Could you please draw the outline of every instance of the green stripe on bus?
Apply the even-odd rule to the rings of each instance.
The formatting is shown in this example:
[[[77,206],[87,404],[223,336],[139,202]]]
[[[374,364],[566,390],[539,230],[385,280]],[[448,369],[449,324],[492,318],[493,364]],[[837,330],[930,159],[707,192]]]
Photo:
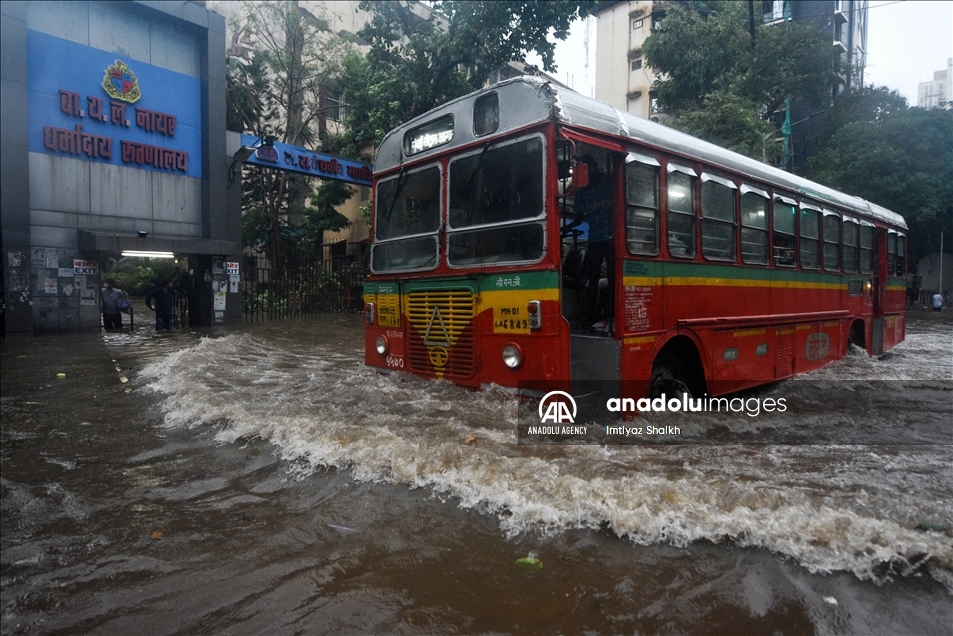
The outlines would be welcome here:
[[[401,282],[402,293],[425,290],[460,288],[468,288],[475,292],[506,291],[527,291],[559,288],[559,276],[557,271],[529,271],[531,272],[484,273],[467,276],[458,276],[434,278],[425,280],[412,280]],[[396,293],[397,282],[367,281],[364,286],[365,293]]]
[[[717,265],[705,263],[689,263],[624,260],[623,275],[628,277],[661,278],[694,278],[763,281],[767,283],[783,281],[793,283],[841,284],[845,275],[837,273],[805,272],[799,270],[778,268],[774,269],[732,265]]]

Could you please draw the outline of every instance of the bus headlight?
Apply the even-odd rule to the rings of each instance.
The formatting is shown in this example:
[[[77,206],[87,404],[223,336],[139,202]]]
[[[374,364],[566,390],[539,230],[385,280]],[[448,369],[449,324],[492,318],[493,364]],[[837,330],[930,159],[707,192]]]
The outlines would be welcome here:
[[[509,343],[502,349],[502,358],[505,365],[511,369],[517,369],[521,366],[523,359],[522,352],[518,345],[514,343]]]
[[[375,346],[377,351],[382,357],[386,356],[389,350],[389,344],[385,336],[379,336],[376,340]]]

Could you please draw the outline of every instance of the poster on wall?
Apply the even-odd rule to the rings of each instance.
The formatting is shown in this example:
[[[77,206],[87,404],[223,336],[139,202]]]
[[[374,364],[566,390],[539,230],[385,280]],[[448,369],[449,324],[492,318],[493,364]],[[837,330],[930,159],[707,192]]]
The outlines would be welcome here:
[[[80,305],[85,306],[96,306],[96,289],[83,289],[80,293]]]
[[[12,268],[19,267],[26,265],[25,260],[25,254],[20,251],[12,250],[7,253],[8,259],[7,265]]]
[[[225,291],[214,292],[213,309],[216,311],[224,311],[226,308],[226,301],[227,295]]]
[[[30,276],[29,271],[23,270],[10,270],[8,275],[9,287],[9,291],[22,291],[29,292],[30,288]]]

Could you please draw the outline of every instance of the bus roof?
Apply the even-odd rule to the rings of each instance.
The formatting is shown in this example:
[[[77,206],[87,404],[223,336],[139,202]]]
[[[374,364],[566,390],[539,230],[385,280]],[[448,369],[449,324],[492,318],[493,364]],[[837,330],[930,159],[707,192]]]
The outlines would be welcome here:
[[[529,76],[513,78],[449,102],[388,133],[381,142],[374,171],[384,171],[401,165],[405,158],[403,147],[403,132],[447,114],[454,114],[457,121],[468,122],[471,117],[473,100],[485,93],[497,92],[500,102],[500,122],[497,134],[519,129],[549,119],[628,138],[658,149],[671,152],[759,180],[788,191],[902,228],[908,228],[903,217],[881,206],[814,182],[652,121],[619,110],[607,103],[586,97],[567,89],[561,89],[540,78]],[[467,126],[459,126],[454,132],[453,147],[479,141]],[[413,155],[414,160],[445,151],[449,146],[443,145]]]

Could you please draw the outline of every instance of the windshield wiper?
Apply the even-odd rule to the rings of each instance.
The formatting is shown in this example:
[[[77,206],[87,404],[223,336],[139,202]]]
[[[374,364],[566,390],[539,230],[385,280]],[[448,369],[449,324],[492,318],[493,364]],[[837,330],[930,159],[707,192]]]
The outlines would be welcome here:
[[[402,166],[398,175],[394,196],[388,209],[387,213],[384,218],[385,222],[389,222],[392,213],[402,189],[406,182],[405,176],[405,168]]]
[[[471,183],[476,174],[481,170],[485,156],[491,145],[493,145],[494,141],[488,141],[484,147],[473,170],[471,172],[463,186],[460,192],[461,198],[465,200],[468,198],[468,194]]]

